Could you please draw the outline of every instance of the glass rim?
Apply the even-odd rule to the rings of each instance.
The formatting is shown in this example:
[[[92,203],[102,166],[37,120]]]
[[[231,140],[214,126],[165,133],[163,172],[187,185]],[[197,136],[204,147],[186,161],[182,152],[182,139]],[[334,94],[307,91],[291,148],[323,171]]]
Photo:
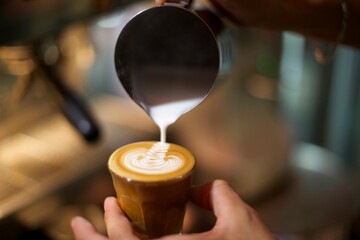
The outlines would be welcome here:
[[[133,177],[129,176],[123,175],[114,170],[111,169],[110,164],[110,163],[118,151],[131,145],[137,144],[152,143],[157,143],[161,141],[156,141],[150,140],[148,141],[141,141],[129,143],[122,146],[114,150],[111,154],[109,158],[107,163],[107,167],[110,173],[115,176],[125,181],[129,182],[145,184],[157,184],[161,183],[181,181],[183,179],[193,174],[197,165],[195,155],[186,148],[178,144],[166,142],[168,144],[173,145],[180,148],[185,150],[187,155],[188,154],[192,157],[193,161],[193,163],[192,167],[188,169],[188,171],[181,173],[177,175],[172,175],[168,177],[165,176],[171,174],[171,172],[169,173],[160,173],[155,175],[158,176],[164,176],[164,178],[162,179],[155,179],[143,180],[139,177],[136,177],[137,172],[136,174],[135,172]],[[142,175],[146,177],[147,175],[151,178],[152,174],[148,174],[144,174]]]
[[[163,184],[177,182],[182,180],[192,175],[194,175],[193,174],[195,170],[196,162],[191,169],[191,170],[184,174],[175,177],[165,178],[161,180],[144,180],[134,179],[129,177],[125,177],[118,174],[110,169],[109,165],[108,164],[108,169],[112,176],[114,177],[114,176],[118,177],[118,178],[130,183],[140,184],[151,185],[155,185],[161,183]]]

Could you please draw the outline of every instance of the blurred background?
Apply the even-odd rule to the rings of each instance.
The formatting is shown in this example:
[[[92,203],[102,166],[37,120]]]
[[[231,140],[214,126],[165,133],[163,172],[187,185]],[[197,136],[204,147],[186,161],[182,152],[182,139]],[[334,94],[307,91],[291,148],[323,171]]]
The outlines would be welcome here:
[[[120,30],[132,16],[141,10],[152,6],[153,2],[122,0],[84,0],[78,1],[62,0],[0,0],[0,239],[73,239],[69,224],[71,218],[77,214],[88,218],[101,232],[105,232],[102,205],[104,198],[114,194],[106,163],[112,151],[124,144],[142,140],[159,140],[159,130],[143,110],[130,100],[117,79],[113,59],[115,43]],[[234,47],[233,64],[227,75],[218,80],[214,89],[203,103],[182,117],[169,129],[168,141],[183,145],[193,152],[197,159],[197,168],[193,184],[200,184],[219,178],[228,180],[245,200],[258,211],[265,223],[282,239],[360,239],[359,179],[360,163],[360,128],[358,124],[360,117],[360,50],[344,46],[339,47],[333,60],[326,64],[319,64],[314,60],[309,39],[293,33],[236,28],[229,24],[228,29]],[[214,216],[189,204],[184,226],[184,232],[206,231],[214,225]]]

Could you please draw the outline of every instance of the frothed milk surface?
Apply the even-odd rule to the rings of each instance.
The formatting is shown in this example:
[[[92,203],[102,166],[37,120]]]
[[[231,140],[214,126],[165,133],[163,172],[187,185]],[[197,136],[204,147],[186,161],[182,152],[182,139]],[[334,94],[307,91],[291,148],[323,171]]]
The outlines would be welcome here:
[[[158,181],[162,181],[179,177],[186,175],[194,168],[195,162],[194,156],[186,149],[176,144],[151,141],[147,141],[145,142],[137,142],[121,147],[112,154],[108,163],[111,170],[122,178],[126,178],[137,181],[147,181],[151,182]]]

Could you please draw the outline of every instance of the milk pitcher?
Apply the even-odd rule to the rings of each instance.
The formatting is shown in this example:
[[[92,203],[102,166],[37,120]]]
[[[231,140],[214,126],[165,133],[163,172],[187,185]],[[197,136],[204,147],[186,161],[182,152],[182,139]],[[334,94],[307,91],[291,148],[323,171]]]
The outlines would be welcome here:
[[[172,0],[161,6],[152,7],[137,14],[127,23],[120,33],[115,48],[115,65],[118,77],[123,86],[132,99],[142,107],[150,115],[155,106],[172,102],[190,102],[186,109],[178,112],[187,111],[194,107],[206,97],[216,81],[227,73],[231,67],[233,46],[231,35],[226,31],[223,23],[218,16],[205,8],[192,9],[189,1],[183,0],[176,1]]]

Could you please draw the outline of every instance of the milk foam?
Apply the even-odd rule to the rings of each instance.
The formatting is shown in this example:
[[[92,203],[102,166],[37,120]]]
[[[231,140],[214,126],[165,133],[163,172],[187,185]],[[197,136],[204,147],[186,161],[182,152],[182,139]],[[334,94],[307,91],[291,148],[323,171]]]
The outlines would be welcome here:
[[[148,112],[150,116],[159,127],[161,132],[160,141],[164,143],[166,142],[166,131],[167,127],[174,123],[181,115],[187,112],[199,104],[202,100],[202,98],[192,98],[194,99],[189,99],[178,101],[163,104],[152,106],[148,106]]]
[[[176,153],[172,153],[171,155],[167,155],[168,149],[169,151],[170,144],[161,142],[157,142],[149,149],[143,148],[139,148],[131,150],[124,154],[123,158],[123,162],[124,166],[133,171],[144,174],[162,174],[169,173],[175,171],[183,166],[184,162],[180,155],[176,155]]]
[[[191,173],[195,166],[195,159],[192,153],[183,147],[172,143],[165,143],[154,141],[146,141],[142,142],[137,142],[128,144],[119,148],[110,156],[108,164],[109,170],[114,174],[129,181],[151,182],[164,181],[181,178]]]

